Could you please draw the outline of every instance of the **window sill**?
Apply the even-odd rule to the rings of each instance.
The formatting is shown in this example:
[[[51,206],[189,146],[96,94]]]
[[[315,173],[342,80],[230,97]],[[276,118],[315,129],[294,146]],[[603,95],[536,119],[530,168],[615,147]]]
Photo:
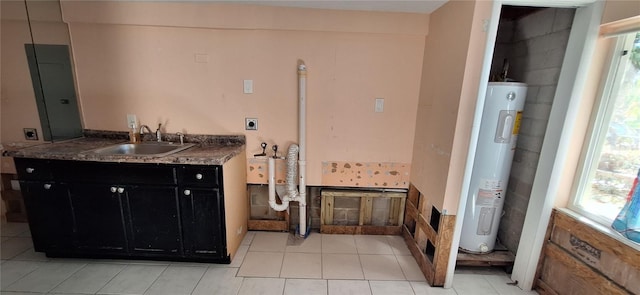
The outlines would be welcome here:
[[[570,209],[566,208],[555,208],[559,211],[576,219],[580,222],[588,226],[609,237],[616,240],[633,249],[640,252],[640,244],[634,242],[626,238],[611,228],[596,222]]]

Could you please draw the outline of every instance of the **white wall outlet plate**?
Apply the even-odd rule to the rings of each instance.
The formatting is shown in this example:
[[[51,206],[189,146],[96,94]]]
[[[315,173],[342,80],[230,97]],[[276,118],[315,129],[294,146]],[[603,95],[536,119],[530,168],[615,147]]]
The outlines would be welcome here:
[[[135,114],[127,114],[127,125],[129,129],[137,128],[137,118]]]
[[[383,112],[384,110],[384,98],[376,98],[375,101],[375,112]]]
[[[248,130],[258,130],[258,119],[256,118],[245,118],[245,129]]]
[[[243,80],[243,93],[246,94],[252,94],[253,92],[253,80]]]

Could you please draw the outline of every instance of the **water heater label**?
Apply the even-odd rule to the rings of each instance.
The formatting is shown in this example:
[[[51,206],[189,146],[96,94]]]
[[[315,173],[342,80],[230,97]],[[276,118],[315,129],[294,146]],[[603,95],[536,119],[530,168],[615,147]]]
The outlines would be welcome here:
[[[478,192],[478,198],[476,202],[476,206],[491,207],[492,207],[496,204],[496,200],[499,200],[502,193],[502,191],[497,190],[493,190],[479,189]]]
[[[515,135],[519,134],[520,126],[521,126],[522,114],[523,113],[522,111],[518,111],[516,115],[514,123],[513,128],[512,134]]]
[[[479,185],[480,189],[489,190],[502,190],[502,181],[498,179],[481,179]]]

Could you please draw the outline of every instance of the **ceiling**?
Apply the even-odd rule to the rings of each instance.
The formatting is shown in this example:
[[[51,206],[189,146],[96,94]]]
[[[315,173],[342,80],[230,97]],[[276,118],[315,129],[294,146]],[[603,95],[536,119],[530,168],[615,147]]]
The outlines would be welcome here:
[[[359,0],[326,0],[322,1],[316,0],[281,0],[277,1],[269,0],[229,0],[223,2],[238,4],[248,4],[272,6],[308,8],[346,10],[373,11],[401,12],[429,14],[434,11],[448,1],[446,0],[415,0],[409,1],[399,0],[395,1],[391,0],[381,1]]]

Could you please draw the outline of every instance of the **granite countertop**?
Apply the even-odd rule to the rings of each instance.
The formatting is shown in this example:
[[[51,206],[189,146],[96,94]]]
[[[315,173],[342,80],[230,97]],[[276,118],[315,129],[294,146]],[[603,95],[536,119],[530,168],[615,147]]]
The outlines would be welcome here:
[[[221,165],[245,150],[245,135],[185,135],[185,143],[193,143],[197,145],[183,151],[160,157],[156,157],[140,155],[107,155],[94,153],[93,150],[120,143],[128,143],[128,134],[124,132],[85,130],[85,137],[52,143],[44,143],[30,147],[11,149],[5,149],[4,155],[13,157],[86,161],[109,162],[142,163],[182,164],[201,165]],[[166,141],[178,142],[176,135],[166,135]],[[153,141],[153,135],[145,134],[142,141]]]

